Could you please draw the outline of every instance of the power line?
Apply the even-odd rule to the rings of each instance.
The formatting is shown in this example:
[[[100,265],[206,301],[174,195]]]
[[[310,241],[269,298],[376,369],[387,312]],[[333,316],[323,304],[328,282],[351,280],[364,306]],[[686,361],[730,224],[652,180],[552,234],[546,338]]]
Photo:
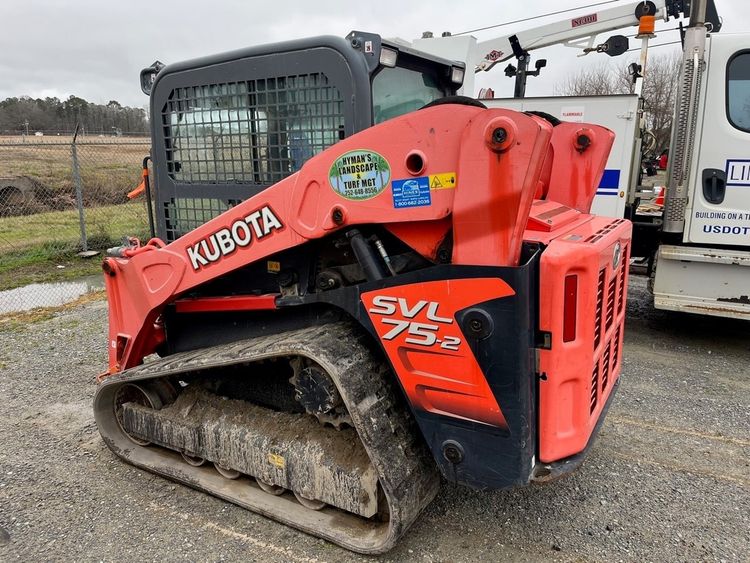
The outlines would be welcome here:
[[[578,10],[585,9],[618,2],[620,0],[607,0],[600,2],[591,4],[562,10],[520,19],[479,28],[468,30],[452,34],[455,35],[461,35],[495,28],[529,21],[540,18],[567,13]]]
[[[681,40],[676,40],[678,41],[675,41],[648,46],[649,49],[681,43]],[[631,49],[625,52],[641,51],[640,47]]]

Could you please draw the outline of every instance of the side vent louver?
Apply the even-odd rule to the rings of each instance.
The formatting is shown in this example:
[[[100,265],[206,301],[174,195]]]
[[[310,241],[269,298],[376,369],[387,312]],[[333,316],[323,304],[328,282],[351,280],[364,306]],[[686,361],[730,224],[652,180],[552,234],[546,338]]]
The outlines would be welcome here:
[[[593,413],[597,405],[598,399],[599,368],[598,362],[594,367],[592,374],[591,388],[590,405],[590,412]]]
[[[613,276],[609,283],[608,288],[607,308],[606,321],[606,329],[610,328],[614,319],[615,310],[616,288],[617,281],[617,277]]]
[[[605,270],[601,270],[599,274],[597,289],[597,300],[594,333],[594,350],[598,348],[601,341],[602,323],[605,281]]]
[[[602,390],[603,391],[607,388],[609,375],[610,363],[610,349],[608,345],[604,351],[602,359],[602,368],[601,372]]]

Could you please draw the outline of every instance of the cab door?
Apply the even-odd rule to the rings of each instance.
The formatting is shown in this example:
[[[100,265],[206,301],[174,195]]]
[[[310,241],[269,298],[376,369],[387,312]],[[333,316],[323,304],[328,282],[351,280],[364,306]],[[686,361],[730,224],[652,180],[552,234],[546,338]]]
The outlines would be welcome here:
[[[705,84],[705,93],[700,131],[697,144],[697,166],[692,167],[691,178],[690,200],[686,214],[685,241],[710,245],[750,246],[750,35],[746,34],[711,35]]]

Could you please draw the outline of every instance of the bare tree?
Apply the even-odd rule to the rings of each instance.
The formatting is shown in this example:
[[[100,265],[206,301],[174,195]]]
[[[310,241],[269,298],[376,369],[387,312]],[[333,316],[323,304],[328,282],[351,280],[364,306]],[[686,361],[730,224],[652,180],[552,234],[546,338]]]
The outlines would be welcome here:
[[[618,77],[618,72],[603,61],[597,64],[589,65],[576,73],[568,76],[563,83],[557,85],[554,90],[556,95],[575,96],[608,95],[627,93],[627,88],[623,88],[622,82]]]
[[[679,53],[650,58],[643,87],[644,107],[647,127],[655,136],[657,141],[656,145],[658,152],[668,147],[678,86],[681,57]]]
[[[652,132],[656,138],[656,147],[657,153],[667,147],[669,142],[681,59],[678,52],[667,55],[652,55],[649,59],[642,94],[644,101],[646,128]],[[614,68],[603,62],[588,67],[569,77],[555,88],[555,94],[574,96],[625,94],[633,92],[633,82],[627,70],[627,63]]]

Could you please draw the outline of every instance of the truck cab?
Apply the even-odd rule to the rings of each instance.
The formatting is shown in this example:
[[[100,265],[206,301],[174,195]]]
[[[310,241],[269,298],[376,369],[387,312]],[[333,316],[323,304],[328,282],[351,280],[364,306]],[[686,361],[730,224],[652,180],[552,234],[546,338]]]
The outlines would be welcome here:
[[[655,304],[658,308],[740,318],[750,319],[750,34],[709,34],[706,40],[703,70],[696,97],[694,142],[680,143],[680,128],[688,128],[692,119],[678,113],[673,137],[678,139],[675,148],[670,147],[669,184],[677,184],[686,179],[687,195],[685,204],[667,205],[664,223],[674,222],[677,227],[673,236],[667,232],[658,251],[653,286]]]

